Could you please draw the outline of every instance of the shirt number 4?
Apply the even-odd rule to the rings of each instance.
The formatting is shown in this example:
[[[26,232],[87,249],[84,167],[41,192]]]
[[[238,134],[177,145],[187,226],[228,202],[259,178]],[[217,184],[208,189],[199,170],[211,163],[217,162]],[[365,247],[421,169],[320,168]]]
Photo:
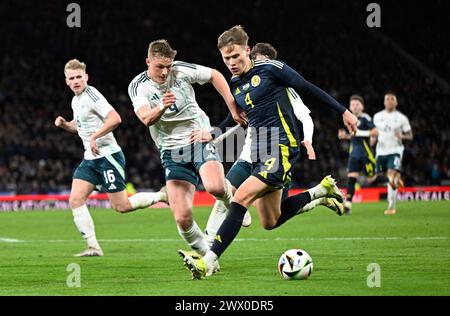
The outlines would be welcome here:
[[[245,97],[245,101],[246,105],[251,106],[252,109],[254,107],[254,105],[250,97],[250,93],[248,92]]]

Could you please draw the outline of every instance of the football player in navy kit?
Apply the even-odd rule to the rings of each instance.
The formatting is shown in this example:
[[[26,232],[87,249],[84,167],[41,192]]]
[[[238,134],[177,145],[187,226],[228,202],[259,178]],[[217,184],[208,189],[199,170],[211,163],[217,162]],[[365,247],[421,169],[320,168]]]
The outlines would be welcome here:
[[[297,214],[301,213],[302,208],[323,198],[333,199],[334,203],[343,204],[343,193],[337,188],[335,180],[328,176],[323,179],[320,184],[304,192],[281,201],[282,189],[292,167],[299,155],[299,134],[287,87],[292,87],[301,94],[310,95],[342,115],[344,123],[351,133],[356,131],[357,118],[334,99],[322,90],[309,82],[287,65],[277,60],[251,61],[248,43],[248,36],[241,26],[236,26],[219,36],[218,46],[224,62],[233,75],[230,87],[237,104],[246,113],[253,138],[252,145],[252,153],[256,156],[252,168],[252,175],[238,188],[230,205],[228,216],[220,227],[210,251],[204,257],[196,259],[180,251],[184,263],[192,273],[193,278],[200,278],[211,275],[217,270],[217,260],[238,234],[245,212],[254,201],[262,226],[267,230],[275,229]],[[229,108],[232,115],[237,118],[239,114],[235,109]]]
[[[357,131],[354,136],[349,135],[344,129],[340,129],[338,133],[338,138],[342,140],[350,140],[351,142],[349,150],[349,155],[347,171],[348,172],[347,191],[346,199],[344,203],[345,213],[348,216],[351,212],[352,201],[355,191],[355,185],[361,172],[365,173],[369,178],[369,182],[372,182],[375,178],[375,160],[374,153],[371,148],[369,138],[378,136],[378,132],[369,115],[363,112],[364,110],[364,99],[359,95],[354,94],[350,98],[350,111],[358,118]]]

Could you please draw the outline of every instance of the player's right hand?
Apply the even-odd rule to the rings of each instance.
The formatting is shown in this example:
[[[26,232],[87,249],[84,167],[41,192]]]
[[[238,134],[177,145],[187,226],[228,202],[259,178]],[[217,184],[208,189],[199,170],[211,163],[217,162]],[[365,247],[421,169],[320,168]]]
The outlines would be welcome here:
[[[66,124],[66,120],[61,116],[58,116],[55,120],[54,124],[55,124],[56,127],[61,127],[65,122]]]
[[[196,130],[192,132],[190,136],[190,141],[191,143],[204,142],[208,142],[212,140],[213,139],[212,135],[209,131],[205,130]]]
[[[175,96],[170,90],[166,90],[162,97],[162,102],[164,107],[167,108],[173,105],[176,101]]]
[[[311,143],[309,141],[305,140],[304,139],[301,143],[307,150],[308,159],[311,160],[316,160],[316,155]]]

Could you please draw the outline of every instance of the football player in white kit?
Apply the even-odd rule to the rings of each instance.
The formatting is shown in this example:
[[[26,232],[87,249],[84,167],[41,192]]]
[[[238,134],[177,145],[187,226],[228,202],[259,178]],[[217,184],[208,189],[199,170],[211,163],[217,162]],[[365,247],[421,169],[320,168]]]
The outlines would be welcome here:
[[[135,77],[129,85],[128,91],[136,114],[143,124],[149,128],[151,136],[156,145],[159,149],[165,174],[169,203],[175,218],[179,234],[193,250],[203,256],[209,249],[204,234],[193,218],[193,200],[196,187],[201,179],[205,190],[228,205],[232,197],[231,186],[225,179],[223,166],[218,160],[214,146],[205,142],[191,142],[191,135],[194,130],[211,128],[209,119],[196,102],[193,83],[204,84],[210,82],[223,98],[228,105],[238,109],[225,78],[217,70],[194,64],[174,60],[177,52],[173,50],[167,40],[157,40],[150,43],[146,61],[148,69]],[[238,117],[238,122],[245,124],[245,119]]]
[[[390,215],[395,214],[396,210],[395,206],[397,197],[397,188],[404,185],[400,177],[402,158],[404,149],[403,140],[412,140],[413,136],[410,124],[408,118],[403,114],[397,110],[398,101],[394,92],[387,92],[384,97],[384,103],[385,109],[375,114],[373,121],[379,133],[376,148],[376,166],[377,172],[386,173],[389,180],[387,187],[388,191],[388,207],[383,214]]]
[[[96,187],[101,186],[103,190],[107,192],[110,202],[116,211],[123,213],[150,206],[160,201],[167,201],[167,194],[163,192],[149,193],[145,192],[137,193],[130,197],[127,196],[125,180],[125,157],[112,132],[121,122],[120,116],[97,89],[87,84],[88,78],[85,64],[76,59],[72,59],[66,63],[64,70],[66,83],[75,94],[72,100],[73,120],[67,121],[61,115],[57,117],[54,123],[58,127],[73,133],[78,133],[84,145],[84,159],[74,172],[69,202],[72,210],[75,224],[87,243],[87,249],[74,256],[102,256],[103,252],[96,238],[94,224],[86,204],[86,200]]]

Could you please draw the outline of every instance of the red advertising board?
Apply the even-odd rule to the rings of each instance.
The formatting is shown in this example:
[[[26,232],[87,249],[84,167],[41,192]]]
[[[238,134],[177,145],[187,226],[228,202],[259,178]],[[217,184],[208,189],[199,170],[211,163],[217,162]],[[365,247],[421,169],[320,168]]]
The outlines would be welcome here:
[[[53,209],[69,209],[68,203],[69,195],[64,195],[14,195],[0,196],[0,211],[12,211],[25,210],[44,209],[48,210]],[[398,196],[398,201],[436,201],[441,200],[450,201],[450,186],[426,186],[424,187],[408,187],[399,189]],[[356,203],[367,202],[376,202],[386,198],[386,187],[381,188],[362,188],[356,190],[353,201]],[[215,201],[214,197],[206,192],[200,191],[195,193],[194,202],[194,206],[212,206]],[[95,207],[109,208],[110,204],[106,194],[94,194],[90,196],[88,206]],[[304,191],[300,189],[294,189],[290,191],[290,196]],[[167,204],[159,203],[154,207],[167,207]],[[341,190],[345,193],[345,189]]]

